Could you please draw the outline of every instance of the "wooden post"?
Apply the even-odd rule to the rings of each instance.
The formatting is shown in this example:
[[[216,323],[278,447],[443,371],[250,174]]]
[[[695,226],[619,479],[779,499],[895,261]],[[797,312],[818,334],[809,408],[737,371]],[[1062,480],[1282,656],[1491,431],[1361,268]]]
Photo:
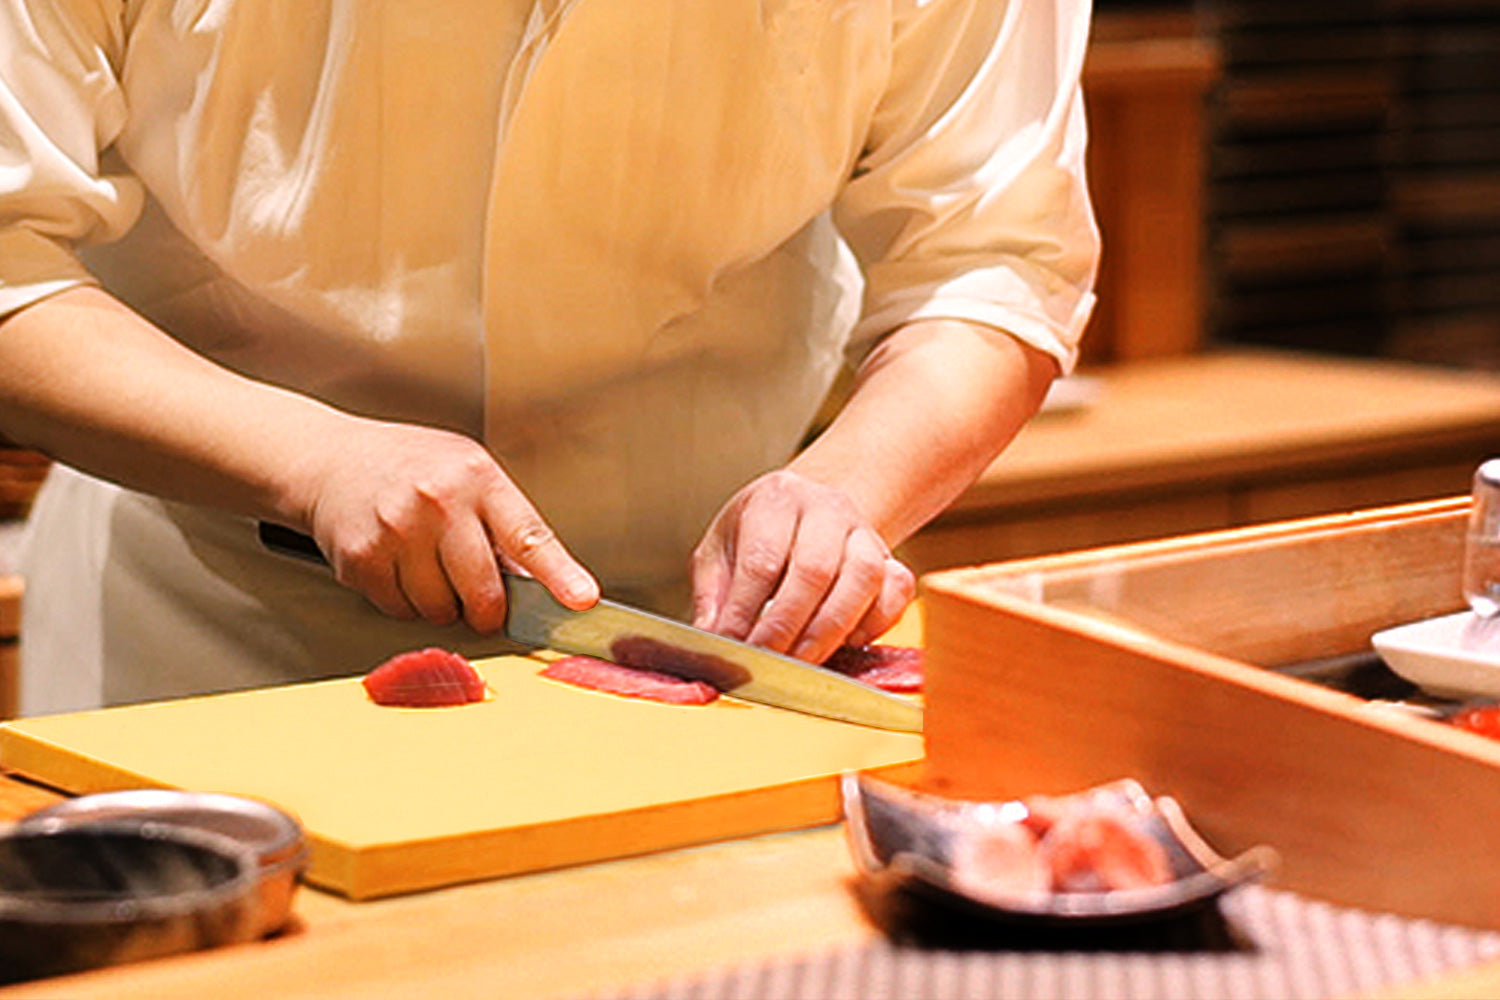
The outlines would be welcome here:
[[[1138,15],[1099,19],[1082,78],[1090,123],[1089,182],[1104,246],[1098,284],[1099,301],[1083,347],[1086,362],[1106,363],[1195,352],[1202,342],[1204,285],[1203,239],[1206,156],[1205,96],[1219,75],[1218,51],[1211,40],[1198,34],[1190,18],[1163,18]]]
[[[19,696],[19,658],[20,602],[24,583],[20,576],[0,576],[0,719],[14,718],[18,710]]]

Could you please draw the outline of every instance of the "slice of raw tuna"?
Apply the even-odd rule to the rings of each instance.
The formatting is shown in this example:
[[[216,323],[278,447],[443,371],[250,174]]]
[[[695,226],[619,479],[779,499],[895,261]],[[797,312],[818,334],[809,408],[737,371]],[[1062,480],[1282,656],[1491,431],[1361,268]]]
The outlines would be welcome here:
[[[372,700],[381,705],[405,707],[442,707],[482,701],[484,696],[484,682],[472,665],[462,656],[442,648],[431,647],[399,654],[385,661],[364,677],[362,683]]]
[[[922,690],[924,677],[922,650],[918,648],[873,644],[856,646],[844,646],[838,649],[824,662],[824,666],[886,691],[899,692],[918,692]]]
[[[1040,840],[1040,853],[1052,870],[1054,890],[1065,892],[1091,892],[1148,888],[1166,883],[1172,878],[1165,848],[1141,826],[1136,816],[1087,803],[1065,812]]]
[[[554,661],[540,672],[542,676],[596,691],[678,705],[705,705],[718,698],[719,691],[706,682],[682,678],[652,670],[625,666],[583,655],[572,655]]]

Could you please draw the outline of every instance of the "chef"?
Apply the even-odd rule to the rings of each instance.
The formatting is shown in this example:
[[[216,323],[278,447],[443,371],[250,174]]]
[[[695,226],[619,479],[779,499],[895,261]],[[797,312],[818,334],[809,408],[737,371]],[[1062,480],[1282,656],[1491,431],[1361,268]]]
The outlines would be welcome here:
[[[494,653],[505,612],[500,567],[536,575],[565,605],[586,608],[603,592],[813,661],[886,629],[913,596],[913,575],[890,551],[962,491],[1035,412],[1051,379],[1071,367],[1090,306],[1097,241],[1083,178],[1084,123],[1078,85],[1089,16],[1086,0],[509,0],[371,4],[347,0],[6,0],[0,4],[0,432],[58,459],[31,514],[26,543],[22,711],[35,713],[360,672],[394,652],[425,645]],[[264,522],[306,532],[326,556],[327,567],[266,550],[256,530]],[[854,370],[846,405],[809,446],[804,436],[844,365]]]

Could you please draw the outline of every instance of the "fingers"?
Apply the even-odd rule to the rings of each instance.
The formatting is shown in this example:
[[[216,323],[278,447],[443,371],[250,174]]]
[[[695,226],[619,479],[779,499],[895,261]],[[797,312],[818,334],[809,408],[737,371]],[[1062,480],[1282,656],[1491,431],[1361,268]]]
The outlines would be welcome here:
[[[836,579],[788,652],[793,656],[813,662],[821,662],[847,641],[850,634],[867,615],[883,588],[887,555],[884,543],[872,529],[862,528],[850,533],[845,543],[842,567]]]
[[[506,620],[506,595],[489,535],[478,522],[469,522],[465,530],[454,530],[444,536],[437,547],[444,580],[435,582],[452,583],[449,592],[452,596],[454,621],[460,608],[464,622],[480,633],[496,632],[503,628]],[[439,620],[428,616],[429,621],[442,624]]]
[[[847,517],[825,507],[808,511],[799,526],[784,578],[749,635],[749,641],[798,656],[832,651],[862,616],[879,589],[881,568],[886,546],[873,530],[864,526],[850,527]]]
[[[580,611],[598,600],[598,587],[592,576],[570,556],[555,535],[528,507],[531,518],[506,524],[510,532],[500,543],[492,543],[490,533],[478,517],[465,518],[458,523],[405,535],[391,545],[395,552],[387,558],[349,559],[347,564],[365,569],[343,573],[340,579],[363,592],[382,612],[401,619],[420,618],[441,627],[462,620],[482,634],[503,628],[507,614],[501,564],[538,579],[565,605]]]
[[[895,626],[916,595],[916,577],[912,570],[895,558],[888,556],[884,562],[880,592],[856,627],[850,631],[844,642],[849,645],[865,645],[873,642]]]
[[[334,562],[337,579],[363,593],[382,612],[405,621],[420,618],[437,625],[452,625],[461,615],[478,630],[491,631],[504,625],[504,595],[495,561],[485,533],[475,519],[451,527],[431,519],[413,518],[402,522],[382,524],[363,545],[347,546]]]
[[[516,488],[486,494],[486,514],[494,540],[494,548],[506,568],[532,576],[544,585],[562,604],[574,610],[583,610],[594,605],[601,595],[597,580],[571,555],[553,530]]]
[[[894,624],[916,592],[912,571],[890,556],[886,543],[841,493],[782,472],[753,483],[725,507],[694,554],[694,625],[819,663],[845,642],[868,642]]]
[[[794,498],[779,490],[767,489],[750,494],[739,514],[732,552],[732,563],[728,586],[714,626],[714,630],[734,638],[747,639],[762,616],[764,608],[781,582],[798,534],[802,514]],[[816,572],[805,568],[804,573]]]
[[[693,554],[692,585],[692,625],[702,629],[714,629],[727,595],[732,576],[732,556],[715,531],[711,530]]]
[[[439,626],[462,620],[479,632],[493,632],[504,626],[506,610],[502,566],[537,578],[567,607],[581,610],[598,601],[598,583],[572,556],[543,518],[482,445],[458,435],[403,425],[366,423],[347,448],[340,451],[309,521],[340,582],[364,594],[382,612],[401,619],[420,618]]]

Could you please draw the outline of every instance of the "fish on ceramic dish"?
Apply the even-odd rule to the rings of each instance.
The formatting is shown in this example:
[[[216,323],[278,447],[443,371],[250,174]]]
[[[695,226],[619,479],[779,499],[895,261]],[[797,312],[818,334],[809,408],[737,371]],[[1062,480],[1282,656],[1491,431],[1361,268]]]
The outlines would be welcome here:
[[[1189,824],[1179,805],[1169,797],[1152,798],[1138,782],[1124,779],[1067,796],[1038,796],[1003,802],[950,799],[892,784],[862,773],[848,773],[841,779],[846,832],[858,871],[877,886],[902,888],[984,917],[1065,923],[1108,923],[1158,918],[1208,905],[1228,890],[1263,877],[1275,868],[1277,857],[1270,847],[1255,847],[1231,859],[1217,854]]]

